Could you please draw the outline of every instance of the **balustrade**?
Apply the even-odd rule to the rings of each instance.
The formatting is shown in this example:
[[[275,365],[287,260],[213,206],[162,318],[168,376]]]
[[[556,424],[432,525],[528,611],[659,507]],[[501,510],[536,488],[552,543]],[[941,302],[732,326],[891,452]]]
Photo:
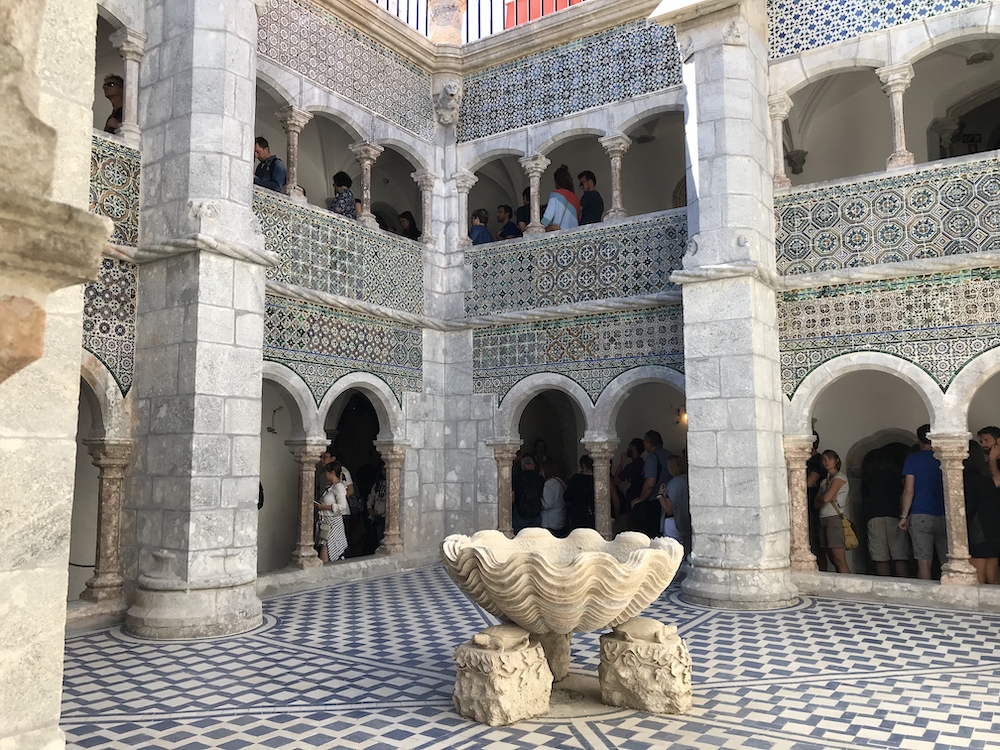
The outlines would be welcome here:
[[[471,42],[543,17],[580,3],[585,0],[468,0],[467,8],[463,15],[463,41]],[[430,37],[432,25],[429,21],[428,0],[372,0],[378,5],[420,33]]]

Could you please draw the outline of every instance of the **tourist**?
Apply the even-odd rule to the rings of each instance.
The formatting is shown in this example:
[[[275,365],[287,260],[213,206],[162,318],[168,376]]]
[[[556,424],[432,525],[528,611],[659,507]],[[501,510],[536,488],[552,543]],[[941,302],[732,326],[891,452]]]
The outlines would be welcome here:
[[[827,477],[827,473],[823,466],[823,459],[821,454],[818,450],[820,439],[817,432],[813,431],[814,439],[810,457],[806,464],[807,479],[806,484],[807,488],[808,520],[810,547],[817,560],[820,570],[826,570],[827,561],[820,544],[820,525],[815,501],[819,491],[820,482]]]
[[[662,534],[681,542],[687,555],[691,550],[692,537],[687,470],[686,462],[682,456],[671,455],[667,460],[667,469],[672,478],[665,485],[661,485],[657,498],[663,511]]]
[[[899,528],[909,533],[918,570],[918,578],[927,580],[931,578],[932,565],[935,549],[941,564],[947,561],[947,537],[942,473],[939,460],[934,456],[933,449],[929,438],[930,424],[924,424],[917,430],[919,449],[907,457],[904,464],[904,486],[901,501]]]
[[[512,221],[513,217],[513,209],[508,205],[504,204],[499,206],[497,212],[497,220],[501,227],[495,238],[500,241],[519,238],[522,236],[522,231],[518,228],[517,224]]]
[[[970,441],[969,457],[965,458],[963,476],[969,551],[979,584],[996,584],[1000,549],[1000,490],[994,485],[986,457],[977,441]]]
[[[868,552],[878,575],[904,577],[909,576],[910,544],[907,534],[898,527],[899,501],[903,487],[902,470],[907,451],[904,445],[896,443],[871,451],[865,458],[862,468],[862,498],[867,524]]]
[[[821,548],[825,551],[828,558],[838,573],[850,573],[846,558],[846,545],[845,534],[842,520],[844,511],[847,505],[849,486],[847,476],[841,471],[842,467],[841,459],[835,451],[827,450],[822,453],[824,467],[828,476],[821,484],[819,493],[815,502],[819,510]]]
[[[315,493],[314,500],[318,501],[331,483],[327,476],[326,466],[333,461],[331,451],[328,449],[321,454],[317,463],[315,473]]]
[[[254,154],[259,163],[255,169],[254,184],[276,192],[281,192],[286,183],[286,167],[280,159],[271,153],[267,139],[259,136],[254,140]]]
[[[122,122],[123,116],[124,84],[123,77],[113,74],[105,76],[103,84],[103,91],[105,96],[109,101],[113,109],[104,126],[104,131],[108,133],[115,134]]]
[[[336,193],[329,206],[329,210],[334,213],[344,216],[351,219],[358,219],[358,214],[355,199],[351,189],[353,183],[351,178],[346,172],[340,171],[333,176],[333,185]]]
[[[547,231],[554,231],[578,227],[582,211],[579,200],[573,190],[573,182],[570,171],[566,165],[562,165],[556,171],[554,176],[555,190],[550,194],[548,204],[541,221]]]
[[[583,171],[578,175],[579,185],[583,192],[580,198],[581,213],[580,226],[602,222],[604,212],[604,203],[602,197],[596,188],[597,181],[593,171]]]
[[[550,458],[547,451],[547,444],[544,439],[538,438],[533,445],[533,456],[537,466],[541,466],[542,463]]]
[[[512,517],[515,534],[525,527],[538,527],[542,525],[542,500],[545,481],[537,471],[534,459],[530,454],[526,454],[521,461],[521,472],[513,479],[513,488],[514,500]]]
[[[977,436],[983,451],[987,459],[990,475],[996,487],[1000,487],[1000,466],[998,466],[998,459],[1000,459],[1000,428],[993,426],[989,426],[980,430]]]
[[[564,494],[566,509],[568,532],[578,528],[595,528],[595,495],[594,466],[592,458],[588,455],[580,457],[579,466],[579,472],[571,477],[566,487]]]
[[[518,229],[523,233],[531,220],[530,195],[530,188],[525,188],[522,193],[523,199],[523,204],[517,208],[515,218]]]
[[[643,487],[643,459],[644,443],[641,438],[634,438],[630,442],[625,451],[620,457],[618,468],[614,472],[611,478],[611,493],[612,515],[616,522],[614,526],[614,531],[621,531],[627,529],[628,512],[634,499],[638,497]]]
[[[567,514],[565,495],[566,484],[558,475],[558,469],[556,463],[550,459],[546,459],[541,464],[541,475],[544,480],[542,501],[541,526],[549,531],[555,536],[561,538],[566,536]]]
[[[667,465],[670,453],[664,449],[661,434],[654,430],[649,430],[644,437],[644,448],[647,455],[643,466],[643,484],[639,495],[632,501],[631,508],[632,519],[630,526],[633,530],[641,531],[651,537],[659,536],[662,532],[661,515],[661,508],[656,496],[656,490],[659,486],[667,484],[671,478]]]
[[[331,483],[319,501],[314,504],[319,510],[319,529],[316,539],[322,543],[319,555],[323,563],[340,559],[345,553],[348,546],[343,517],[351,514],[347,498],[347,490],[340,463],[334,460],[326,466],[327,478]]]
[[[422,234],[413,215],[410,211],[404,211],[399,216],[401,231],[401,235],[413,241],[417,241],[421,238]]]
[[[489,244],[493,239],[487,227],[489,217],[487,209],[481,208],[475,210],[472,214],[469,235],[473,245]]]
[[[386,511],[387,507],[387,488],[384,462],[380,462],[377,471],[376,481],[367,497],[368,525],[368,531],[366,535],[366,541],[365,554],[373,554],[381,543],[384,536]]]

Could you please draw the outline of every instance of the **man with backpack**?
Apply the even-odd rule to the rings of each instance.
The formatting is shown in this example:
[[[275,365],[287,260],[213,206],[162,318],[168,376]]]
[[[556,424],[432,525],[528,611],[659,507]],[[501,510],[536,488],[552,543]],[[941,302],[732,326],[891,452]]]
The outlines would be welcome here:
[[[259,163],[255,171],[254,184],[280,193],[286,182],[287,174],[286,167],[277,156],[271,154],[268,141],[260,136],[255,139],[254,154]]]
[[[521,462],[521,472],[514,477],[513,485],[514,497],[513,520],[513,529],[515,533],[526,527],[541,527],[542,501],[544,485],[545,481],[537,470],[534,459],[531,455],[525,455]]]

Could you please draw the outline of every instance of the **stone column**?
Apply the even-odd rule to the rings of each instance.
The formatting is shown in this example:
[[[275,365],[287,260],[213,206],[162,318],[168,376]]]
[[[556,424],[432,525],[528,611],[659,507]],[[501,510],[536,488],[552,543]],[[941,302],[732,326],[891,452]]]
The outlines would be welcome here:
[[[615,134],[599,139],[600,144],[604,147],[611,159],[612,189],[612,205],[610,210],[603,217],[607,219],[624,218],[628,215],[623,206],[621,181],[622,159],[632,142],[630,138],[623,134]]]
[[[421,219],[423,231],[420,241],[427,245],[434,245],[434,238],[431,229],[431,218],[433,191],[438,177],[432,172],[425,170],[420,170],[412,173],[411,177],[421,190]]]
[[[512,474],[513,462],[521,443],[509,442],[499,442],[497,443],[489,443],[493,450],[497,468],[497,496],[498,500],[497,519],[497,529],[509,537],[513,537],[512,516],[513,493],[512,488]]]
[[[459,210],[460,215],[458,224],[460,232],[457,242],[458,247],[470,247],[472,243],[469,237],[469,215],[470,211],[468,201],[469,193],[474,185],[478,182],[478,178],[475,174],[465,171],[456,172],[454,177],[456,190],[458,196]]]
[[[123,119],[117,131],[132,147],[139,148],[140,132],[138,124],[138,111],[140,64],[145,50],[146,35],[132,29],[124,28],[110,35],[110,40],[113,46],[118,49],[124,62],[124,84]]]
[[[617,440],[613,441],[585,441],[584,444],[594,462],[595,529],[606,539],[612,539],[612,523],[610,513],[610,479],[611,463],[615,455]]]
[[[362,142],[349,146],[361,166],[362,170],[362,186],[361,190],[362,212],[358,218],[366,225],[373,228],[377,227],[377,221],[371,210],[371,172],[373,164],[385,148],[374,143]]]
[[[735,609],[761,609],[788,606],[797,596],[790,579],[787,479],[782,452],[783,400],[779,360],[773,218],[773,165],[767,97],[769,97],[766,0],[734,0],[730,6],[698,17],[674,4],[654,20],[677,26],[685,89],[689,176],[689,247],[681,269],[671,279],[683,285],[686,391],[692,523],[696,532],[691,571],[683,584],[683,596],[696,603]]]
[[[883,91],[889,96],[893,131],[893,140],[894,150],[892,154],[887,160],[887,168],[907,166],[914,164],[915,160],[913,154],[907,150],[906,146],[903,101],[903,94],[910,84],[914,74],[912,66],[908,63],[902,63],[877,69],[876,72],[883,85]]]
[[[287,136],[287,145],[286,162],[287,174],[284,192],[294,199],[305,202],[305,195],[297,180],[298,174],[299,136],[305,125],[313,119],[313,114],[293,106],[286,106],[275,113]]]
[[[436,45],[462,45],[463,20],[466,9],[467,0],[428,0],[427,4],[428,22],[428,34],[432,42]]]
[[[961,119],[956,117],[940,118],[935,125],[939,136],[940,150],[940,158],[942,159],[951,157],[951,148],[953,144],[955,135],[960,131],[962,124]]]
[[[813,572],[818,570],[817,561],[811,549],[809,538],[807,476],[807,462],[812,452],[813,436],[786,436],[784,438],[784,452],[787,474],[789,505],[790,539],[791,550],[790,555],[792,571]]]
[[[968,456],[970,434],[966,433],[954,434],[938,434],[929,434],[935,455],[940,461],[943,477],[948,547],[948,560],[942,564],[941,583],[953,585],[977,585],[976,571],[970,561],[964,491],[963,462]]]
[[[530,184],[531,220],[525,230],[525,234],[537,234],[544,233],[545,227],[541,224],[540,181],[542,176],[551,163],[545,156],[537,154],[520,158],[519,162],[528,175]]]
[[[319,558],[314,545],[314,504],[316,488],[316,469],[319,458],[328,447],[330,443],[326,437],[315,440],[290,440],[285,442],[299,465],[299,479],[298,483],[299,497],[298,530],[296,547],[293,551],[290,566],[305,569],[322,566],[322,562]]]
[[[401,474],[406,452],[407,445],[397,442],[388,442],[376,441],[375,445],[385,462],[386,480],[386,511],[385,534],[379,550],[391,554],[398,554],[404,551],[403,539],[400,530],[401,492]]]
[[[133,444],[131,440],[96,439],[84,441],[99,472],[98,511],[98,528],[95,573],[86,583],[86,590],[81,593],[81,598],[96,602],[122,597],[123,579],[120,552],[120,536],[124,478],[125,469],[130,461]]]
[[[774,173],[773,184],[775,188],[784,188],[791,186],[791,180],[786,176],[784,153],[784,124],[793,105],[791,97],[786,92],[768,96],[768,105],[771,122],[772,145],[774,164]]]

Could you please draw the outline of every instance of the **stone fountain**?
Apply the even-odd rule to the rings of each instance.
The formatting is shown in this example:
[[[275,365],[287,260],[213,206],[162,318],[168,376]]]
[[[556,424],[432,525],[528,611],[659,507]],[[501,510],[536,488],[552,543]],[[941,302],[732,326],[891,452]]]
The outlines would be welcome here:
[[[543,529],[528,528],[511,540],[499,531],[481,531],[472,536],[452,535],[441,544],[442,558],[451,577],[481,607],[505,624],[487,628],[456,650],[457,673],[454,700],[459,714],[495,726],[548,714],[552,683],[565,679],[569,673],[571,633],[613,629],[601,637],[600,682],[603,703],[659,713],[683,713],[691,707],[691,662],[687,647],[674,628],[638,615],[669,586],[683,558],[683,547],[672,539],[650,539],[642,533],[625,532],[609,542],[594,530],[580,528],[561,540]]]

